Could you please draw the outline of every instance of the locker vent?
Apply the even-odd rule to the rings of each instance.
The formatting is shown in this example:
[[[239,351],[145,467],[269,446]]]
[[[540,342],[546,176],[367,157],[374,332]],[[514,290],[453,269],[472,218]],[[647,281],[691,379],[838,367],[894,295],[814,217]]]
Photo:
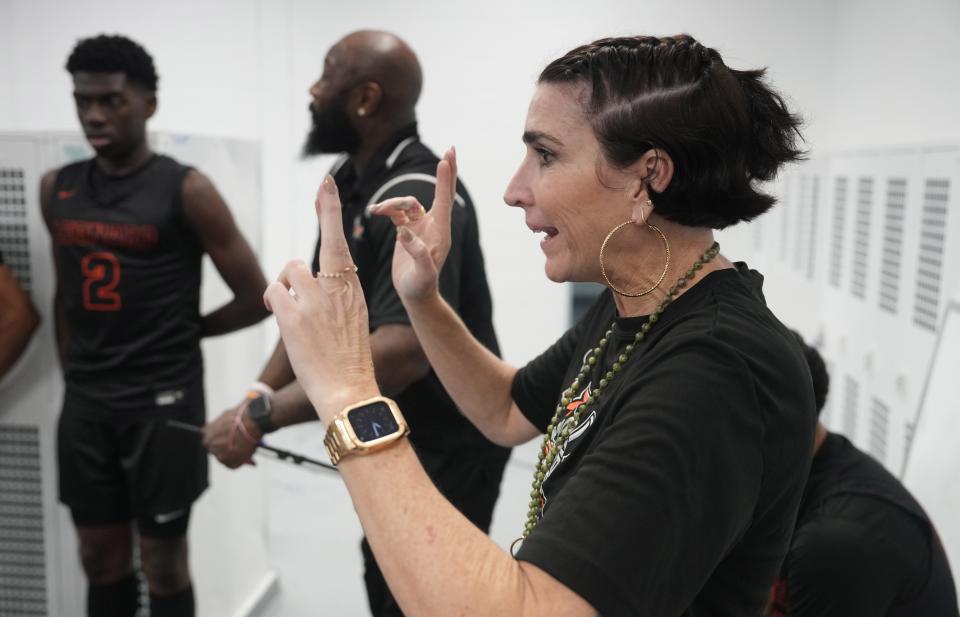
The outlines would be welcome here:
[[[804,256],[804,252],[807,248],[811,231],[809,227],[809,210],[808,205],[810,180],[808,176],[801,176],[800,180],[799,193],[795,210],[796,214],[796,224],[794,241],[793,268],[798,271],[802,271],[805,254]]]
[[[860,298],[865,297],[868,254],[870,234],[870,223],[871,205],[873,194],[873,178],[863,177],[858,180],[858,190],[854,242],[854,249],[851,286],[851,290],[854,296]]]
[[[819,221],[819,202],[820,180],[819,176],[814,176],[812,182],[812,188],[809,201],[809,213],[810,219],[807,268],[807,279],[814,280],[816,264],[815,258],[817,253],[817,237]]]
[[[943,263],[949,183],[949,179],[928,179],[925,184],[921,230],[914,309],[914,322],[919,326],[932,331],[936,331],[941,288],[941,280]]]
[[[836,287],[840,286],[842,270],[843,242],[846,216],[847,182],[847,177],[836,177],[834,185],[834,205],[831,235],[831,247],[829,277],[830,283]]]
[[[22,287],[29,292],[31,284],[27,227],[26,196],[24,173],[23,169],[6,168],[0,167],[0,250],[5,264],[19,280]]]
[[[887,186],[886,205],[880,279],[879,302],[879,307],[887,312],[895,314],[897,310],[899,292],[900,266],[902,255],[903,233],[906,196],[906,179],[890,179]]]
[[[4,617],[43,617],[47,616],[42,490],[39,432],[36,427],[9,425],[0,425],[0,614]]]

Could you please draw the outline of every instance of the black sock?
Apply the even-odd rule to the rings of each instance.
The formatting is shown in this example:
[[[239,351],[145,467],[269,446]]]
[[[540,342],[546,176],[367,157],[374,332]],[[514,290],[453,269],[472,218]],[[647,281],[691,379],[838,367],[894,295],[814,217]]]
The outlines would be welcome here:
[[[130,575],[116,582],[96,585],[92,584],[88,585],[87,604],[87,617],[133,617],[139,608],[139,593],[138,582],[135,574],[131,573]]]
[[[195,613],[195,605],[192,585],[172,594],[168,595],[162,595],[150,594],[150,613],[151,617],[194,617]]]

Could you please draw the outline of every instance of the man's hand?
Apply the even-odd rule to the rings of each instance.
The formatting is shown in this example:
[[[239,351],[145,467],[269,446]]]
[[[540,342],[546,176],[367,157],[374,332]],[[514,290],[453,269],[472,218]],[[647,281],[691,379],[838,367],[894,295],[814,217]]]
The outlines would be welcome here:
[[[262,436],[261,431],[243,412],[249,401],[245,401],[239,406],[225,411],[216,419],[206,424],[203,428],[203,444],[221,463],[229,468],[234,469],[246,464],[255,464],[251,458],[257,447],[257,443]],[[241,413],[240,419],[247,434],[235,425],[237,413]]]

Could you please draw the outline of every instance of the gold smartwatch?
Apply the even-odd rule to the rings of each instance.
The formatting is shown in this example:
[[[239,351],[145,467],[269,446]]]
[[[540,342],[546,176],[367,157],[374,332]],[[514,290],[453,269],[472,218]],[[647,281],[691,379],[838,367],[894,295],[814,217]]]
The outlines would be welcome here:
[[[327,428],[324,444],[332,463],[336,466],[343,457],[355,454],[366,454],[383,449],[409,433],[409,428],[398,407],[394,401],[381,395],[346,407],[331,421]]]

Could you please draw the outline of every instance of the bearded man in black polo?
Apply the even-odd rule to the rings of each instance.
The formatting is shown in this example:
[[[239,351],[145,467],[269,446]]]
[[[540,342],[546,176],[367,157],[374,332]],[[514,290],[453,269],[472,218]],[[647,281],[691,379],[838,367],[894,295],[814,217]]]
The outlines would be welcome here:
[[[386,32],[359,31],[345,37],[328,50],[321,78],[310,88],[313,124],[303,154],[345,153],[332,168],[343,205],[343,223],[368,305],[371,345],[378,382],[385,395],[393,397],[404,410],[411,429],[411,439],[425,468],[441,492],[480,529],[488,530],[509,450],[491,444],[463,417],[438,380],[421,349],[390,277],[396,229],[389,219],[367,216],[367,206],[392,197],[413,195],[426,205],[433,202],[437,156],[419,141],[415,111],[422,80],[420,64],[408,44]],[[295,378],[281,341],[243,404],[207,426],[206,443],[222,462],[234,468],[248,460],[262,434],[293,423],[317,420],[317,416]],[[441,275],[440,290],[474,335],[496,354],[499,350],[492,324],[492,306],[479,244],[476,214],[467,191],[459,184],[453,218],[452,248]],[[367,544],[362,541],[366,585],[371,612],[378,617],[401,615]],[[314,272],[318,269],[319,240],[313,259]]]

